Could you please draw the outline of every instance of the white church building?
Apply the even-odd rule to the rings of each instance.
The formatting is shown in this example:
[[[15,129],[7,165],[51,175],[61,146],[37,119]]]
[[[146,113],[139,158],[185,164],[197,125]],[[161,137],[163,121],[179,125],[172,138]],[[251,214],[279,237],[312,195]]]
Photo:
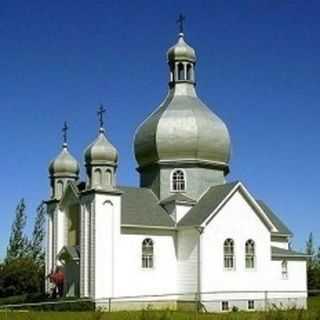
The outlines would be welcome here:
[[[184,34],[180,32],[177,43],[167,51],[170,78],[168,94],[158,108],[137,128],[134,140],[134,151],[140,177],[140,185],[136,187],[124,187],[117,184],[116,173],[118,162],[118,152],[108,139],[104,131],[101,111],[101,124],[97,137],[85,150],[84,156],[87,181],[79,181],[79,163],[70,153],[68,146],[64,143],[61,152],[49,165],[51,196],[47,202],[48,218],[46,261],[46,271],[48,275],[57,265],[63,268],[65,275],[65,295],[92,299],[99,306],[107,305],[110,297],[112,309],[142,308],[148,306],[170,308],[186,307],[197,301],[200,309],[210,311],[230,310],[235,306],[243,310],[260,309],[273,305],[305,307],[307,294],[306,267],[306,255],[289,249],[292,233],[280,219],[264,202],[256,199],[240,181],[229,182],[226,178],[229,172],[230,138],[226,124],[197,96],[195,84],[196,52],[185,41]]]

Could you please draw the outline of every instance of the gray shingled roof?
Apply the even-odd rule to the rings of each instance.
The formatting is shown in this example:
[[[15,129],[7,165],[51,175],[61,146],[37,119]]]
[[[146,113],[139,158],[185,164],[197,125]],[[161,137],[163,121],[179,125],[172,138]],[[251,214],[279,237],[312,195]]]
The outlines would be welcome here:
[[[228,183],[222,185],[214,186],[208,189],[208,191],[204,194],[196,205],[182,218],[178,224],[179,227],[186,226],[200,226],[203,222],[217,207],[225,198],[238,183],[238,181],[234,182]]]
[[[159,201],[155,194],[151,190],[147,188],[125,187],[118,187],[123,192],[122,197],[121,225],[134,225],[156,227],[174,227],[175,225],[173,221],[169,216],[167,212],[159,205]]]
[[[181,193],[175,193],[175,194],[168,197],[160,201],[160,204],[163,204],[171,202],[184,203],[193,204],[197,203],[195,202],[197,201]]]
[[[308,258],[309,256],[307,254],[295,251],[272,246],[271,249],[272,257],[277,258]]]
[[[256,200],[257,202],[278,230],[280,234],[292,235],[292,233],[288,228],[273,211],[261,200]]]
[[[78,246],[64,246],[60,251],[58,254],[58,257],[59,259],[66,254],[67,254],[74,260],[78,260],[80,257],[80,247]]]

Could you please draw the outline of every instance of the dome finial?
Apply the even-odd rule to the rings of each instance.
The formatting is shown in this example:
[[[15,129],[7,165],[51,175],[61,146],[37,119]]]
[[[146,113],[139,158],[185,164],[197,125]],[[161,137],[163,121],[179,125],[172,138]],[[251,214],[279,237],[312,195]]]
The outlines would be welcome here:
[[[62,129],[63,141],[63,148],[67,148],[68,132],[69,128],[67,122],[68,121],[64,121],[64,125]]]
[[[106,111],[106,110],[103,106],[101,103],[97,112],[98,117],[99,121],[99,127],[100,125],[99,131],[100,133],[104,133],[104,127],[103,129],[104,123],[104,121],[103,116]]]
[[[183,37],[184,35],[184,23],[186,19],[186,17],[182,14],[180,13],[177,20],[176,21],[177,24],[179,24],[179,37]]]

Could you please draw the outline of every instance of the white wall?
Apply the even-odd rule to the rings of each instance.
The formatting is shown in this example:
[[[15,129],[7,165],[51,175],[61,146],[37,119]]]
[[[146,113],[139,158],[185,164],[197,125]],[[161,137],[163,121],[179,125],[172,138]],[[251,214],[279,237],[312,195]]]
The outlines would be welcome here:
[[[199,233],[195,228],[189,229],[179,230],[177,238],[178,242],[178,255],[177,268],[178,272],[177,277],[177,288],[179,293],[188,293],[197,292],[197,282],[198,252],[198,245]]]
[[[278,241],[271,241],[271,246],[272,246],[288,250],[289,246],[288,242]]]
[[[115,283],[115,296],[134,295],[146,295],[176,293],[176,260],[175,237],[175,232],[170,231],[142,230],[125,228],[117,241],[117,251],[115,255],[116,272]],[[152,238],[154,245],[154,267],[151,269],[142,268],[142,243],[145,238]]]
[[[179,222],[188,212],[188,211],[193,207],[189,205],[177,204],[176,207],[176,222]]]
[[[201,272],[202,276],[201,287],[201,291],[205,292],[210,291],[221,291],[228,290],[232,291],[261,290],[306,290],[305,267],[305,263],[289,261],[290,276],[288,280],[281,280],[281,264],[277,261],[271,261],[271,241],[270,232],[257,216],[250,205],[249,205],[238,190],[233,196],[213,219],[205,229],[201,237],[201,255],[202,263]],[[235,243],[235,270],[231,271],[224,270],[223,261],[223,244],[226,238],[232,238]],[[254,239],[256,246],[256,268],[252,270],[245,269],[245,242],[249,239]]]
[[[176,292],[176,262],[175,231],[124,228],[122,231],[120,227],[121,211],[121,205],[120,196],[97,195],[96,200],[96,216],[95,227],[96,231],[95,270],[95,298],[107,297],[141,295],[148,295],[170,293]],[[142,241],[146,238],[151,238],[154,243],[154,268],[150,269],[143,269],[141,263],[141,255]]]

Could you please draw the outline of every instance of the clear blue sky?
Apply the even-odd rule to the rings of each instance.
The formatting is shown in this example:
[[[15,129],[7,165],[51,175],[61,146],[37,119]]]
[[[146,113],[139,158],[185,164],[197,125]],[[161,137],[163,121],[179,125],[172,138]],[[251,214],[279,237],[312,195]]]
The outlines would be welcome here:
[[[136,186],[138,182],[132,145],[135,129],[162,100],[167,92],[168,71],[165,55],[167,49],[175,43],[177,34],[176,17],[181,12],[187,16],[185,31],[187,40],[198,52],[197,72],[198,94],[228,124],[232,139],[232,155],[230,180],[240,179],[256,197],[264,199],[283,219],[295,234],[295,246],[302,248],[309,232],[313,231],[320,243],[319,163],[320,75],[320,1],[242,0],[214,1],[34,1],[0,0],[0,93],[1,193],[0,256],[4,255],[17,201],[22,197],[26,199],[29,218],[29,231],[37,204],[49,196],[47,164],[59,152],[61,143],[61,128],[65,119],[70,123],[70,149],[83,165],[83,151],[97,133],[96,108],[101,102],[108,108],[107,129],[109,137],[120,153],[119,184]]]

